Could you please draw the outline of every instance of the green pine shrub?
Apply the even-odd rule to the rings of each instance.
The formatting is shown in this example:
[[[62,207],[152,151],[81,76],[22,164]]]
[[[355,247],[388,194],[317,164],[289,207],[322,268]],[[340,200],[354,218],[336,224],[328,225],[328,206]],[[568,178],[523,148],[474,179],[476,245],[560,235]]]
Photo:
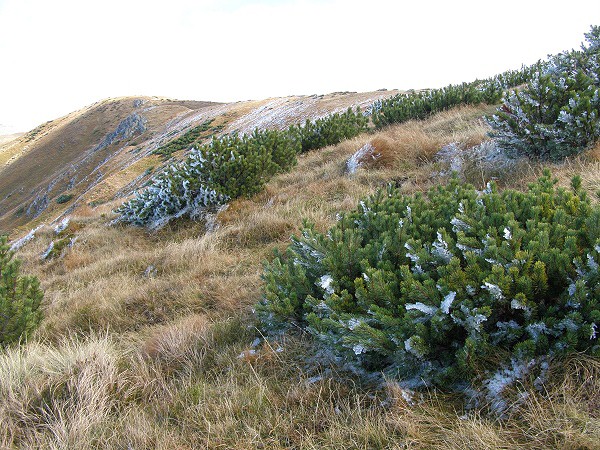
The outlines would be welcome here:
[[[409,120],[425,119],[432,114],[463,105],[474,105],[482,103],[495,104],[501,100],[504,89],[520,85],[528,81],[533,73],[533,67],[523,67],[520,71],[510,70],[485,80],[476,80],[470,83],[464,83],[457,85],[450,85],[439,89],[435,89],[419,92],[412,91],[407,93],[398,94],[387,99],[377,101],[372,105],[371,110],[373,123],[378,129],[392,124],[405,122]]]
[[[39,308],[43,295],[36,277],[20,275],[20,261],[13,258],[13,253],[8,245],[6,236],[0,236],[0,348],[4,347],[25,337],[37,326],[43,316]]]
[[[202,215],[202,211],[217,208],[232,199],[255,194],[261,191],[265,182],[277,173],[289,170],[297,161],[297,153],[336,144],[367,130],[368,118],[358,110],[349,109],[344,113],[337,113],[313,122],[309,121],[302,127],[292,126],[285,130],[255,130],[252,134],[241,136],[233,135],[222,137],[189,152],[185,160],[171,164],[162,172],[156,175],[143,190],[136,193],[134,197],[115,210],[118,215],[116,221],[154,228],[160,227],[172,219],[184,216],[196,217]],[[170,143],[170,149],[178,148],[181,143],[192,142],[187,134]]]
[[[60,194],[56,199],[56,203],[59,204],[63,204],[68,202],[73,198],[73,194]]]
[[[544,64],[538,64],[532,77],[523,89],[509,92],[495,115],[488,120],[493,129],[492,135],[501,147],[514,154],[523,154],[537,159],[558,160],[580,152],[593,144],[600,136],[600,27],[594,25],[590,32],[586,34],[587,45],[582,45],[581,50],[565,52],[553,56]]]
[[[185,216],[193,218],[202,216],[204,211],[217,208],[231,199],[254,194],[262,190],[265,182],[278,172],[287,170],[296,163],[296,156],[300,149],[299,141],[285,132],[273,130],[265,130],[241,137],[234,135],[220,138],[189,152],[185,160],[170,165],[163,171],[155,176],[144,190],[137,192],[134,197],[115,210],[118,215],[116,221],[154,228],[160,227],[172,219]]]
[[[161,146],[153,151],[153,154],[161,155],[164,159],[171,157],[172,154],[180,150],[186,150],[190,148],[202,138],[205,137],[206,132],[212,130],[211,125],[214,119],[210,119],[195,127],[188,131],[178,138],[170,141],[166,144]]]
[[[311,121],[308,118],[303,126],[292,126],[287,130],[291,135],[296,134],[301,143],[301,151],[304,152],[337,144],[346,139],[352,138],[363,132],[367,131],[368,127],[368,117],[361,113],[359,107],[354,112],[350,107],[345,113],[335,113],[328,116]]]
[[[264,330],[271,333],[301,328],[313,335],[330,355],[351,363],[353,369],[364,373],[383,372],[403,380],[408,386],[429,385],[448,387],[485,385],[492,394],[507,383],[523,377],[532,367],[549,356],[583,351],[600,356],[597,327],[600,322],[600,208],[592,205],[575,177],[571,189],[557,188],[548,171],[525,192],[510,190],[499,191],[492,183],[482,192],[453,178],[448,185],[434,188],[426,194],[405,195],[390,187],[361,202],[357,210],[343,216],[325,235],[307,225],[283,255],[279,254],[264,268],[264,297],[256,309]]]

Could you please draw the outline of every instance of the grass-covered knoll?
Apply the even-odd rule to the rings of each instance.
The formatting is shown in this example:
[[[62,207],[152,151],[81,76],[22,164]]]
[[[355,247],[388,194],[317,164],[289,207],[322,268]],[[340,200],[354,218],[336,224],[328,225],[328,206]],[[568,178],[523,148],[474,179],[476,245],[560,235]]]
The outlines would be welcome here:
[[[276,153],[281,153],[280,140],[288,141],[287,147],[297,146],[296,153],[324,148],[352,138],[369,129],[369,115],[376,128],[417,119],[424,119],[435,113],[458,106],[498,103],[504,90],[522,83],[530,78],[533,69],[524,67],[519,71],[508,71],[491,78],[418,93],[400,94],[386,100],[376,102],[363,114],[358,107],[355,111],[350,108],[345,113],[334,113],[313,121],[307,120],[303,126],[293,125],[283,131],[254,131],[253,135],[240,138],[227,136],[189,152],[186,160],[169,165],[165,170],[153,178],[150,186],[136,193],[134,197],[117,209],[118,221],[154,228],[162,226],[173,218],[188,216],[192,218],[202,217],[209,210],[214,209],[239,196],[258,191],[271,174],[268,168],[270,155],[277,159]],[[158,150],[167,155],[174,149],[184,148],[197,139],[209,127],[206,123],[195,128]],[[233,163],[229,164],[227,174],[230,178],[225,185],[214,184],[213,179],[221,176],[213,174],[226,160],[226,153],[219,153],[219,147],[224,147],[231,155]],[[286,167],[276,162],[281,170],[288,170],[295,162],[293,155],[285,151]],[[266,138],[275,134],[277,139]],[[252,184],[258,188],[251,189]]]

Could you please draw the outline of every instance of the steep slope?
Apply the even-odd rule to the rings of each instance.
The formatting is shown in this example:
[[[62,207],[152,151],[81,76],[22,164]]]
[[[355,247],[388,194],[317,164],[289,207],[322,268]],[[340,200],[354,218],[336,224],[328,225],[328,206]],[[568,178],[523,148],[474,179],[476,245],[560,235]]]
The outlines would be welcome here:
[[[202,136],[204,140],[226,133],[249,133],[255,128],[281,128],[356,106],[365,107],[375,100],[396,93],[379,91],[370,93],[334,93],[326,95],[299,96],[224,104],[194,101],[182,101],[159,98],[122,98],[105,100],[56,120],[44,124],[15,140],[9,142],[0,147],[0,233],[6,233],[17,228],[18,234],[40,222],[56,220],[64,214],[89,205],[93,206],[130,194],[147,181],[153,171],[157,170],[164,164],[164,160],[153,154],[156,149],[201,124],[211,124]],[[181,157],[185,151],[181,151],[172,156]]]
[[[2,153],[11,154],[0,169],[0,230],[5,231],[39,216],[62,194],[74,196],[84,192],[106,173],[104,166],[138,139],[144,139],[144,133],[149,134],[168,117],[211,106],[209,102],[171,102],[160,99],[140,99],[126,98],[104,101],[56,120],[43,124],[10,144]]]
[[[107,227],[111,204],[100,205],[84,216],[73,215],[69,226],[59,237],[51,227],[42,227],[36,238],[18,252],[26,272],[37,275],[43,283],[45,320],[24,350],[12,349],[0,362],[0,380],[5,401],[0,403],[0,447],[45,448],[230,448],[234,449],[397,448],[436,449],[461,448],[497,448],[528,449],[569,448],[598,449],[600,426],[597,412],[600,365],[594,360],[577,357],[558,369],[545,394],[526,385],[513,421],[487,416],[484,408],[467,409],[459,397],[435,391],[413,394],[391,381],[378,389],[369,388],[327,366],[310,369],[304,359],[314,353],[314,343],[290,335],[279,342],[257,341],[251,309],[261,297],[261,262],[287,246],[291,234],[298,233],[305,218],[324,231],[336,222],[337,215],[350,210],[379,187],[394,183],[405,193],[418,192],[445,181],[450,163],[439,156],[439,150],[450,143],[474,145],[484,139],[487,130],[480,117],[490,112],[490,107],[466,107],[438,114],[425,121],[412,121],[299,156],[298,168],[273,178],[258,196],[236,200],[215,218],[217,226],[207,233],[204,223],[185,222],[151,233],[136,227]],[[591,195],[598,186],[598,151],[574,164],[555,165],[552,170],[566,185],[573,172],[580,172]],[[366,165],[350,175],[345,162],[359,149],[372,142],[387,143],[385,164]],[[542,167],[533,161],[520,168],[493,172],[502,185],[521,186],[536,178]],[[463,167],[466,180],[485,186],[487,174],[477,167]],[[50,258],[40,259],[50,244],[77,239]]]

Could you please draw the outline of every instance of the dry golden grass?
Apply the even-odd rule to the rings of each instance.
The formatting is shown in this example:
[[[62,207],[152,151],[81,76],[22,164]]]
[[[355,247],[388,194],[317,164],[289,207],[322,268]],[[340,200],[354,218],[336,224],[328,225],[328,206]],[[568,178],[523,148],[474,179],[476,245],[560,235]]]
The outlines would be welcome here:
[[[45,319],[33,340],[19,349],[9,349],[0,356],[0,446],[26,448],[240,449],[599,449],[600,438],[599,360],[580,356],[557,362],[545,394],[527,387],[527,397],[507,420],[487,415],[484,408],[465,411],[463,398],[427,391],[407,402],[401,389],[391,381],[384,387],[365,386],[330,367],[309,368],[303,359],[313,351],[310,340],[291,336],[282,341],[251,345],[256,335],[251,309],[260,297],[262,261],[271,258],[273,248],[283,249],[307,218],[322,232],[336,222],[336,215],[355,208],[359,199],[392,182],[405,192],[416,192],[443,181],[435,154],[441,146],[454,141],[469,146],[485,138],[485,129],[478,119],[486,108],[464,108],[443,113],[423,122],[411,122],[301,156],[297,168],[272,180],[260,195],[235,201],[217,217],[218,228],[207,234],[202,223],[176,223],[154,234],[130,227],[106,227],[113,204],[102,205],[72,220],[77,242],[58,259],[42,262],[39,257],[55,236],[50,227],[39,231],[35,240],[18,252],[26,271],[40,276],[45,290]],[[598,160],[590,154],[552,168],[564,184],[577,171],[591,193],[598,182]],[[346,160],[366,142],[385,142],[386,163],[346,174]],[[541,173],[541,165],[530,165],[527,171],[502,180],[504,184],[521,187]]]

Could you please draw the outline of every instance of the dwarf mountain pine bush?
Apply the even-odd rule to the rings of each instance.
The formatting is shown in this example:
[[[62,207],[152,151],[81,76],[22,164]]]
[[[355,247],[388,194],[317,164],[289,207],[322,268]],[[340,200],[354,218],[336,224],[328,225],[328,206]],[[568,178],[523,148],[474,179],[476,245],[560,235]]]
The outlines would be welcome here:
[[[13,258],[13,252],[9,249],[6,236],[0,236],[0,348],[27,336],[40,322],[42,314],[39,308],[43,295],[42,291],[39,286],[39,282],[36,277],[20,275],[20,261]]]
[[[354,137],[363,132],[367,131],[368,125],[368,117],[362,114],[358,108],[354,112],[350,107],[345,113],[335,113],[323,118],[318,119],[314,121],[306,120],[304,126],[291,126],[288,131],[293,134],[296,134],[301,143],[302,152],[337,144],[344,140]]]
[[[402,123],[409,120],[424,119],[430,115],[439,112],[461,105],[471,105],[483,103],[492,104],[498,103],[501,99],[503,90],[512,87],[522,84],[528,81],[533,71],[531,67],[523,67],[520,71],[511,70],[488,79],[454,85],[450,85],[440,89],[435,89],[419,92],[413,92],[398,94],[388,99],[377,101],[371,106],[372,119],[375,126],[379,128],[396,123]]]
[[[210,143],[190,152],[185,160],[170,165],[162,172],[153,178],[149,187],[139,192],[115,211],[119,216],[116,221],[154,228],[160,227],[172,219],[187,215],[193,218],[202,215],[203,211],[218,207],[230,199],[259,192],[270,177],[280,171],[287,170],[295,164],[300,147],[300,143],[285,132],[267,130],[262,132],[256,131],[250,136],[228,136]]]
[[[188,149],[200,139],[201,139],[203,134],[211,129],[211,125],[214,119],[210,119],[195,127],[185,133],[181,136],[168,142],[168,143],[160,147],[153,151],[153,154],[161,155],[164,158],[168,158],[176,151]]]
[[[576,177],[570,190],[556,187],[548,171],[524,193],[512,190],[499,191],[492,183],[483,193],[452,178],[447,186],[434,188],[424,195],[407,196],[390,187],[361,202],[357,210],[343,216],[324,236],[308,225],[283,255],[279,254],[264,268],[264,297],[256,309],[264,330],[273,333],[297,326],[311,333],[330,353],[352,363],[356,371],[382,371],[404,380],[409,385],[432,384],[449,387],[481,383],[487,378],[490,385],[499,386],[494,377],[505,372],[521,378],[533,364],[548,356],[580,351],[600,356],[600,271],[600,208],[591,206]]]
[[[503,148],[515,154],[524,154],[537,159],[558,160],[581,151],[588,147],[600,137],[600,27],[593,26],[590,32],[585,34],[587,45],[582,45],[581,50],[565,52],[552,56],[546,63],[537,65],[531,79],[523,89],[509,92],[495,115],[488,120],[493,129],[492,135]]]
[[[359,134],[367,129],[368,119],[357,110],[348,109],[345,113],[338,113],[313,121],[307,121],[303,127],[292,126],[284,131],[271,130],[255,131],[251,134],[240,137],[236,135],[223,137],[189,152],[185,160],[171,164],[162,172],[153,178],[150,185],[146,189],[136,193],[134,197],[115,210],[118,215],[116,221],[154,228],[158,228],[174,218],[185,216],[196,217],[206,210],[219,207],[231,199],[260,192],[266,181],[276,173],[288,170],[296,164],[296,156],[300,152],[335,144]],[[187,143],[190,139],[185,136],[164,148],[179,150],[181,142]],[[201,133],[201,126],[193,129]]]

